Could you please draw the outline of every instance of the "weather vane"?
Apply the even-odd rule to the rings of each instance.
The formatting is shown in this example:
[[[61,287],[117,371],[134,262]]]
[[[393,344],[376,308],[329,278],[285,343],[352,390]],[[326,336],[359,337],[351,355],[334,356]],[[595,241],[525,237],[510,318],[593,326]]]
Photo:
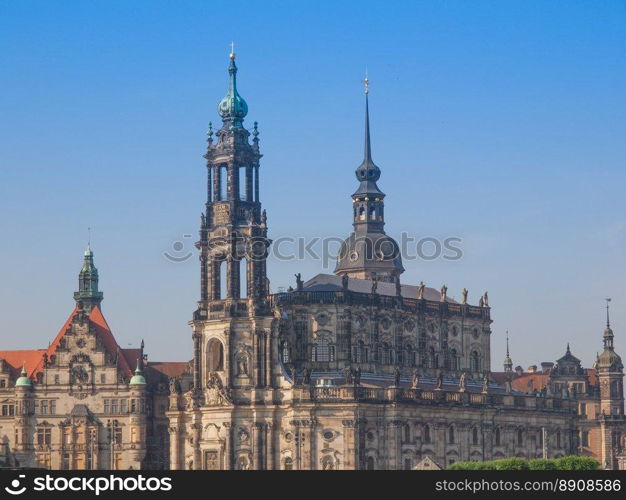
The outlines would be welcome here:
[[[86,228],[88,229],[88,248],[90,248],[91,238],[91,227]]]
[[[368,94],[369,92],[369,84],[368,71],[366,66],[365,73],[365,78],[363,81],[365,89],[365,94]]]
[[[231,41],[231,49],[230,58],[233,59],[235,58],[234,41]]]

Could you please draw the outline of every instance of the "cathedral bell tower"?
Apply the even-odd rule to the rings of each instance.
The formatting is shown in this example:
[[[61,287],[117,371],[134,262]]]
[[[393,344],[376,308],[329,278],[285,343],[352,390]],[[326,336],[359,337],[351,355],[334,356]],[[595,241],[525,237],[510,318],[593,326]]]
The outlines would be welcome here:
[[[270,242],[267,238],[267,220],[259,199],[259,173],[261,154],[259,150],[259,134],[256,121],[251,132],[244,127],[243,121],[248,112],[248,106],[237,90],[237,67],[233,50],[228,65],[229,88],[217,109],[222,119],[222,126],[216,133],[209,123],[207,152],[204,156],[207,167],[207,201],[201,217],[200,238],[196,245],[199,250],[201,267],[201,283],[200,298],[193,322],[194,358],[194,387],[208,392],[207,400],[212,399],[217,385],[240,388],[265,387],[268,383],[269,334],[263,325],[271,316],[267,298],[269,287],[266,275],[266,259]]]
[[[379,188],[377,183],[381,175],[381,170],[373,161],[372,157],[370,139],[369,104],[369,81],[367,76],[364,81],[365,85],[365,124],[364,159],[354,172],[359,183],[359,188],[352,194],[353,206],[353,232],[343,243],[339,253],[335,274],[351,278],[372,279],[387,282],[399,282],[399,276],[404,270],[402,263],[399,246],[394,239],[386,235],[384,229],[384,201],[385,195]]]
[[[200,240],[197,245],[201,253],[201,294],[200,309],[205,311],[210,301],[249,298],[257,309],[268,292],[266,283],[267,229],[265,212],[261,210],[259,195],[259,161],[262,156],[259,151],[259,133],[255,122],[252,134],[252,144],[249,143],[250,132],[243,127],[243,120],[248,111],[247,103],[238,93],[236,81],[237,70],[234,52],[230,54],[229,75],[229,90],[218,106],[218,111],[223,121],[222,127],[216,132],[216,140],[210,123],[208,134],[208,145],[206,154],[208,179],[206,211],[201,215]]]

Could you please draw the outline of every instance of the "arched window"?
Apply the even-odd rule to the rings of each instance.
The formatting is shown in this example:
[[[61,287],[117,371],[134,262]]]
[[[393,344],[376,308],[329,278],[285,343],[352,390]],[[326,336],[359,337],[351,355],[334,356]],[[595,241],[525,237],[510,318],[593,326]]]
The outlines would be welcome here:
[[[390,349],[389,345],[390,344],[384,343],[382,347],[382,364],[390,364]]]
[[[370,206],[369,211],[369,215],[370,219],[374,220],[376,218],[375,207],[376,206]]]
[[[429,425],[425,424],[423,428],[423,442],[427,444],[430,443],[431,443],[431,436],[430,429]]]
[[[521,446],[522,444],[523,446],[523,431],[522,429],[518,429],[517,434],[517,444]]]
[[[404,443],[408,443],[411,441],[411,437],[410,426],[409,424],[404,424],[403,427],[403,441]]]
[[[224,351],[222,343],[217,339],[214,338],[209,341],[207,348],[207,371],[224,371]]]
[[[458,355],[456,349],[451,349],[449,355],[449,361],[450,369],[454,371],[458,370]]]
[[[365,220],[365,209],[362,205],[359,209],[359,219],[361,220]]]
[[[430,347],[428,353],[428,364],[429,368],[437,368],[436,363],[436,358],[435,351],[433,347]]]
[[[479,444],[479,437],[478,428],[476,427],[475,426],[472,430],[472,444],[477,445]]]
[[[448,429],[448,443],[450,444],[454,444],[455,442],[455,431],[453,426],[450,426]]]
[[[479,351],[472,351],[470,357],[470,371],[475,372],[480,372],[480,356],[478,352]]]
[[[405,364],[408,366],[412,366],[413,362],[413,349],[411,345],[407,344],[405,347],[405,352],[406,350],[405,357]]]
[[[495,445],[497,446],[501,445],[501,432],[499,428],[496,428],[495,430],[494,437]]]
[[[557,431],[556,438],[556,446],[557,448],[561,448],[561,432],[559,431]]]
[[[354,347],[354,352],[353,356],[354,362],[359,363],[367,362],[367,360],[365,354],[366,354],[364,342],[361,340],[359,340]]]
[[[291,457],[286,457],[284,460],[284,470],[293,470],[293,461]]]
[[[375,461],[373,457],[372,456],[368,456],[366,462],[366,469],[369,470],[375,470]]]
[[[320,338],[314,343],[312,351],[312,361],[317,362],[329,362],[334,361],[335,357],[335,350],[334,346],[330,344],[328,340],[324,338]]]

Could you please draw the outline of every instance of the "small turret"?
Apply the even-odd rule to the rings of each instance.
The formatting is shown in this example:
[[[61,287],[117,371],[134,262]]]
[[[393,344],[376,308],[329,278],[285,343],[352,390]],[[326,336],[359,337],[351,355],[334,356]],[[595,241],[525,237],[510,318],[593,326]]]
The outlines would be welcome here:
[[[103,298],[103,293],[99,291],[98,287],[99,281],[98,271],[94,264],[93,253],[89,244],[84,253],[84,258],[82,267],[79,274],[79,289],[74,294],[74,298],[78,305],[79,301],[88,314],[94,306],[99,306]]]
[[[606,299],[607,322],[603,337],[604,350],[597,358],[595,365],[600,383],[600,400],[601,413],[607,415],[624,415],[624,410],[623,376],[624,378],[623,364],[620,356],[615,352],[613,343],[614,335],[610,325],[609,310],[609,303],[611,299]]]
[[[20,374],[20,377],[16,380],[15,387],[28,388],[32,387],[32,383],[31,379],[27,376],[25,365],[24,364]]]
[[[144,386],[146,385],[146,381],[142,373],[142,372],[139,359],[137,361],[137,366],[133,376],[131,379],[129,384],[132,386]]]

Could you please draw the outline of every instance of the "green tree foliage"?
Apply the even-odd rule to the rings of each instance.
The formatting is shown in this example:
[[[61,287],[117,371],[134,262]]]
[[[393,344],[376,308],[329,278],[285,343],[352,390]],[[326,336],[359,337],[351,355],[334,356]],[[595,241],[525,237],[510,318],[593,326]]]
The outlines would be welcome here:
[[[599,463],[594,459],[589,457],[571,456],[567,456],[557,459],[534,459],[528,460],[520,458],[510,458],[481,462],[457,462],[449,466],[447,470],[595,470],[599,468]]]

